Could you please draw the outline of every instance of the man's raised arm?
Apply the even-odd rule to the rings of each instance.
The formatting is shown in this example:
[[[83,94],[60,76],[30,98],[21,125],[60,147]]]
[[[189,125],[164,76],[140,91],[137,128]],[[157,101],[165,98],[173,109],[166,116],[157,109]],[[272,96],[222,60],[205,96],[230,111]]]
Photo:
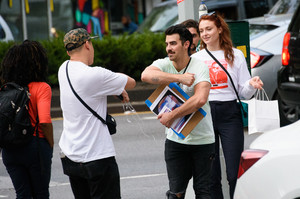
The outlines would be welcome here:
[[[141,79],[144,83],[145,82],[152,84],[168,84],[172,82],[178,82],[188,86],[191,86],[193,83],[195,79],[193,74],[192,73],[176,74],[167,73],[162,71],[158,68],[155,66],[151,66],[153,65],[149,66],[142,72]]]

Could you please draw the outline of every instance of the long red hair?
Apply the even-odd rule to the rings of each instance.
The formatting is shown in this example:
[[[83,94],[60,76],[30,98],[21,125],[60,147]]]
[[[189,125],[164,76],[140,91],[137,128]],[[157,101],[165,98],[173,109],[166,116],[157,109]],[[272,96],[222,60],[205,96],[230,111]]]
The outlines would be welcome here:
[[[220,27],[222,30],[220,34],[219,35],[219,44],[221,49],[224,50],[224,56],[227,62],[232,66],[234,61],[234,57],[233,46],[231,38],[230,30],[228,25],[221,16],[220,16],[216,14],[211,14],[213,15],[207,15],[201,16],[200,20],[199,21],[199,25],[202,20],[206,20],[213,21],[216,26],[219,30]],[[206,46],[206,45],[201,39],[200,45],[200,49],[204,49]]]

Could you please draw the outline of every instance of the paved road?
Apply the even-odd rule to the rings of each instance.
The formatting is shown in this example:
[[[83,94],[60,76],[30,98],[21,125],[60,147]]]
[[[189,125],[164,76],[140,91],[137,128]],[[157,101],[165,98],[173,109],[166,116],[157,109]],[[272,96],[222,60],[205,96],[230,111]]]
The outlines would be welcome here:
[[[165,135],[164,134],[164,129],[151,113],[142,113],[134,115],[117,115],[116,118],[118,125],[118,131],[116,135],[113,135],[113,138],[117,154],[117,161],[119,165],[121,179],[122,199],[155,199],[164,198],[165,192],[168,188],[168,180],[167,180],[165,164],[163,155]],[[51,199],[69,199],[73,198],[68,179],[64,174],[63,176],[59,155],[59,148],[57,144],[62,130],[62,119],[57,119],[53,121],[56,146],[55,144],[54,150],[50,188]],[[1,160],[0,162],[0,198],[15,198],[14,190],[9,177]],[[257,135],[246,136],[245,148],[247,148],[249,144]],[[186,199],[194,198],[192,188],[189,187]],[[224,182],[225,187],[226,189],[226,183]]]

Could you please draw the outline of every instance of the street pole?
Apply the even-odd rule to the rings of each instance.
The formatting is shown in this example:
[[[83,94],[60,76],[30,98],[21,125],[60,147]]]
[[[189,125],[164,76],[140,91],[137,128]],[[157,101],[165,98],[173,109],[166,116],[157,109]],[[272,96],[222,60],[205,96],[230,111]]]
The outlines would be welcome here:
[[[193,19],[197,21],[199,20],[199,16],[198,9],[200,4],[200,0],[177,0],[178,7],[179,23],[180,23],[188,19]]]
[[[23,40],[29,39],[28,38],[27,29],[26,14],[25,6],[25,2],[24,0],[20,0],[21,2],[21,7],[22,19],[23,35]]]
[[[52,32],[51,30],[53,25],[52,24],[52,18],[51,7],[51,3],[50,1],[52,0],[47,0],[47,12],[48,24],[49,38],[49,39],[52,38]]]
[[[244,0],[237,0],[238,8],[238,20],[245,19],[247,17],[246,14],[244,2]]]

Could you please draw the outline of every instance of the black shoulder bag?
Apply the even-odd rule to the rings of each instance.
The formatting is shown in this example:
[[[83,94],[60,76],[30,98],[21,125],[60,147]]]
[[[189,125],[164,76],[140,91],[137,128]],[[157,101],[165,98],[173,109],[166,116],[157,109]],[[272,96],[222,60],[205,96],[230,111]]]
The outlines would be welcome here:
[[[206,52],[212,57],[225,72],[229,78],[236,94],[237,98],[239,102],[239,104],[241,108],[243,119],[244,127],[248,125],[248,110],[246,111],[245,109],[247,108],[244,106],[248,105],[246,103],[242,103],[238,94],[237,90],[231,77],[229,73],[228,72],[224,67],[216,58],[216,57],[213,56],[209,50],[205,47]]]
[[[82,99],[75,91],[73,87],[69,78],[68,71],[68,66],[69,62],[68,60],[66,67],[66,73],[69,84],[74,94],[83,105],[96,117],[102,122],[107,125],[109,131],[111,135],[115,134],[116,132],[116,127],[117,125],[115,120],[112,116],[107,113],[106,118],[106,120],[105,120],[89,106],[85,103]]]

